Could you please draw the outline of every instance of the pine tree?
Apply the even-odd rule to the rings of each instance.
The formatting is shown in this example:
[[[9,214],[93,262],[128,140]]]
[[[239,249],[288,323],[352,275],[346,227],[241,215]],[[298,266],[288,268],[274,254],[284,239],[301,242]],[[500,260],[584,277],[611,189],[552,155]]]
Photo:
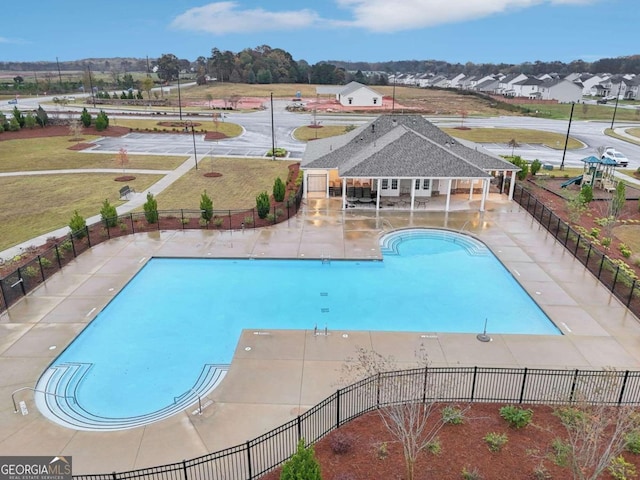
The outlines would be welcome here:
[[[304,439],[299,439],[296,453],[283,465],[280,480],[322,480],[320,466],[315,456],[314,451],[312,446],[305,448],[304,443]]]

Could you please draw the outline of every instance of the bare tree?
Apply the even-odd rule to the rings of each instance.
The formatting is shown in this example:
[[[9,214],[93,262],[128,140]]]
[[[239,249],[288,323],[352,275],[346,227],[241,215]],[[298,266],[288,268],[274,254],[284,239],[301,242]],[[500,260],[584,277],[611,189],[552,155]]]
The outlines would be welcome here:
[[[81,137],[83,133],[83,125],[80,121],[76,119],[73,119],[69,121],[69,133],[72,137],[72,139],[81,139]]]
[[[122,167],[123,171],[123,175],[125,172],[125,168],[129,161],[128,153],[126,149],[122,147],[116,156],[116,160],[118,165]]]
[[[419,369],[399,372],[394,357],[385,357],[374,351],[358,348],[356,358],[351,358],[343,365],[341,381],[346,385],[365,378],[375,378],[375,399],[368,399],[380,406],[377,410],[387,430],[402,445],[406,469],[406,479],[411,480],[415,479],[415,467],[419,454],[426,450],[437,438],[437,434],[446,422],[441,415],[436,414],[440,399],[444,398],[444,391],[448,386],[436,381],[429,373],[429,360],[423,345],[416,351],[416,358]]]
[[[613,370],[606,370],[600,375],[592,375],[579,381],[576,386],[573,398],[556,411],[567,432],[567,462],[575,480],[596,480],[612,462],[625,448],[627,434],[640,428],[640,417],[632,406],[615,406],[621,388],[620,383],[622,377]]]

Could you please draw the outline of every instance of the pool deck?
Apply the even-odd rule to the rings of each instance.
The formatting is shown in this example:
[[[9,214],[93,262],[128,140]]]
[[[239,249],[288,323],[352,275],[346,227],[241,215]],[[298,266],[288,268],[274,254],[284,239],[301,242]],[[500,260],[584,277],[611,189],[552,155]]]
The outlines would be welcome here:
[[[110,240],[81,255],[40,287],[0,316],[0,417],[0,451],[4,455],[73,455],[74,474],[123,471],[175,462],[243,443],[293,418],[336,390],[342,366],[358,347],[371,348],[384,355],[393,355],[400,366],[413,366],[415,350],[423,343],[433,366],[465,366],[640,369],[640,322],[523,209],[496,196],[489,202],[485,213],[470,211],[432,212],[340,210],[337,200],[310,200],[295,219],[265,229],[227,232],[213,231],[166,231],[138,234]],[[29,414],[14,413],[10,394],[23,386],[33,387],[48,365],[119,291],[151,256],[190,257],[380,259],[378,241],[381,233],[402,227],[441,227],[472,234],[486,243],[562,331],[564,336],[519,335],[493,335],[490,343],[479,342],[474,334],[418,332],[333,331],[328,324],[328,335],[314,335],[312,324],[307,330],[242,332],[228,376],[202,403],[209,404],[199,416],[194,406],[177,415],[144,427],[116,432],[75,431],[54,424],[39,414],[30,391],[19,392],[15,399],[25,401]],[[254,285],[246,285],[249,297]]]

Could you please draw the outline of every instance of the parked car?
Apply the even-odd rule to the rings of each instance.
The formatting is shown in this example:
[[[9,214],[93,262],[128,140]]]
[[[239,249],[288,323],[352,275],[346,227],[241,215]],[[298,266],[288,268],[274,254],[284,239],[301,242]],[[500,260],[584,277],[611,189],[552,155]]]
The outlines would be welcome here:
[[[597,104],[606,104],[608,100],[605,98],[601,98],[597,100]]]
[[[615,161],[617,166],[622,167],[628,167],[628,159],[625,155],[611,147],[607,147],[603,153],[602,158],[609,158]]]
[[[18,102],[18,100],[16,99],[12,99],[8,101],[8,104],[12,104],[16,105]]]

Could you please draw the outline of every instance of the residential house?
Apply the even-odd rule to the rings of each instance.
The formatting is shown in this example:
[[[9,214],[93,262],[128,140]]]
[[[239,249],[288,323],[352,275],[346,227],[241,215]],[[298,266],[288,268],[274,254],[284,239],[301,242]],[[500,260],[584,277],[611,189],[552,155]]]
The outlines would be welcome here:
[[[408,209],[413,210],[418,204],[427,202],[431,196],[446,195],[444,210],[449,211],[452,194],[462,194],[471,201],[474,194],[480,196],[480,208],[482,212],[488,195],[490,183],[494,177],[505,178],[511,174],[509,198],[512,199],[515,174],[519,169],[505,159],[485,153],[480,149],[465,145],[444,132],[419,115],[382,115],[368,124],[344,135],[314,141],[308,144],[301,163],[301,168],[304,173],[304,198],[317,197],[341,196],[343,208],[363,204],[378,209],[395,199],[404,201]]]
[[[581,102],[583,87],[581,84],[559,78],[546,81],[539,85],[540,98],[544,100],[556,100],[561,103]]]
[[[479,92],[490,94],[496,94],[498,90],[499,86],[499,80],[490,78],[479,83],[475,86],[475,90]]]
[[[343,87],[336,95],[336,99],[342,106],[359,107],[369,107],[382,106],[383,95],[358,82],[351,82]]]
[[[508,75],[500,80],[498,92],[503,95],[512,97],[515,96],[515,91],[513,87],[513,84],[527,79],[528,77],[521,73],[519,74],[514,74]]]
[[[521,81],[513,83],[512,87],[515,97],[524,97],[532,99],[540,98],[539,86],[545,81],[532,77]]]

